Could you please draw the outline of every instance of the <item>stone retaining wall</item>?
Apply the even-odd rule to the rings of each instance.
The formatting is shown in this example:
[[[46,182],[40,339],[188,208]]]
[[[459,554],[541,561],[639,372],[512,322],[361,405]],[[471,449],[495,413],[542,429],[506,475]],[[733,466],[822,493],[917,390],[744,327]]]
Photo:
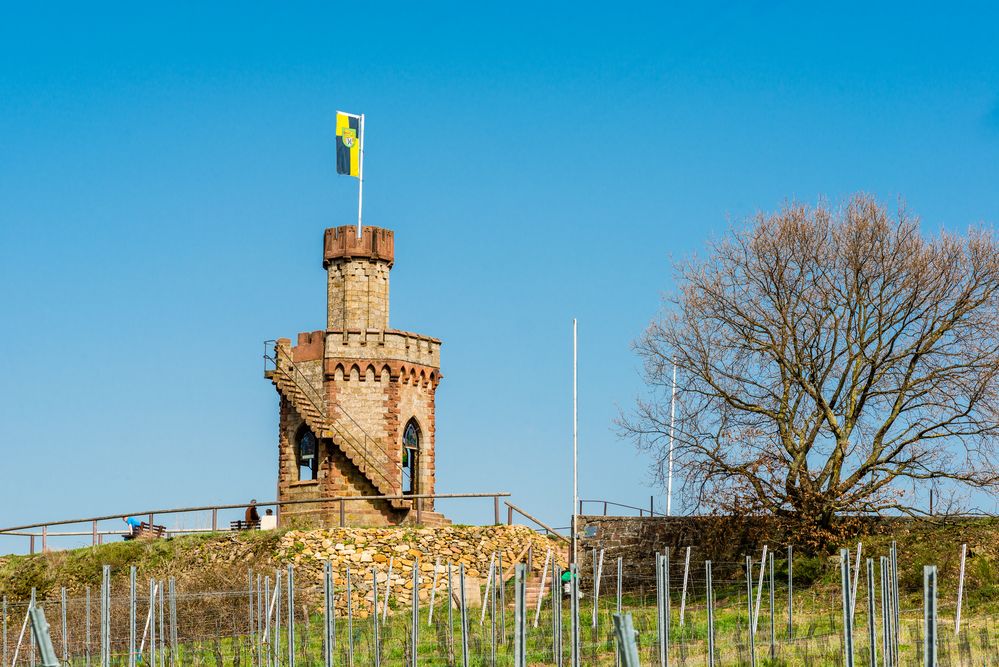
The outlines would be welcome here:
[[[580,573],[584,580],[592,579],[592,552],[604,550],[604,573],[616,573],[616,561],[619,556],[623,559],[622,579],[624,587],[630,590],[655,581],[654,565],[656,553],[669,548],[674,557],[682,560],[686,547],[692,547],[692,560],[699,561],[710,559],[717,562],[739,562],[747,549],[754,549],[757,541],[767,531],[759,520],[730,517],[645,517],[579,516],[580,536],[579,547]]]
[[[347,609],[343,593],[348,565],[351,572],[352,608],[363,617],[371,610],[372,567],[376,571],[379,584],[379,598],[384,601],[385,583],[389,584],[390,608],[397,605],[408,612],[413,593],[412,566],[417,562],[420,573],[419,596],[422,604],[428,603],[437,565],[437,601],[447,594],[447,563],[452,564],[453,590],[457,596],[459,567],[464,565],[466,581],[466,602],[471,606],[480,606],[480,587],[485,583],[493,554],[501,554],[505,575],[511,576],[514,562],[526,559],[529,553],[534,575],[540,573],[548,548],[552,549],[556,561],[563,566],[565,562],[560,545],[524,526],[449,526],[434,528],[338,528],[308,531],[289,531],[281,537],[278,549],[278,560],[296,565],[297,586],[312,586],[314,591],[320,590],[324,561],[332,562],[335,589],[339,592],[335,600],[338,611]]]
[[[333,566],[337,610],[346,610],[345,575],[350,566],[354,613],[364,616],[370,612],[372,569],[376,570],[382,599],[391,559],[390,607],[412,602],[412,565],[418,561],[421,574],[420,599],[428,601],[436,563],[440,562],[436,600],[442,603],[447,590],[447,562],[452,563],[453,587],[457,593],[459,567],[464,565],[466,576],[466,599],[469,605],[477,605],[493,553],[501,553],[506,574],[512,573],[513,563],[531,553],[535,575],[542,569],[547,549],[551,548],[559,565],[565,565],[564,546],[523,526],[450,526],[431,528],[341,528],[314,530],[226,532],[210,535],[107,543],[100,546],[22,556],[0,556],[0,593],[12,602],[25,601],[34,587],[40,599],[57,600],[61,586],[67,588],[70,597],[81,597],[88,586],[96,595],[105,563],[112,567],[112,588],[117,596],[128,587],[129,566],[137,566],[139,581],[176,579],[178,593],[231,592],[246,590],[248,573],[271,577],[271,587],[278,571],[284,586],[288,564],[295,565],[296,599],[319,611],[322,603],[322,564],[329,559]]]
[[[580,531],[580,574],[585,579],[592,579],[592,551],[604,549],[604,573],[616,572],[616,559],[621,556],[625,564],[622,575],[624,586],[630,589],[655,581],[654,565],[655,553],[670,549],[674,566],[682,569],[686,548],[691,546],[691,563],[698,563],[712,559],[715,576],[726,576],[739,571],[747,553],[758,559],[764,543],[780,554],[791,544],[799,555],[808,551],[770,517],[704,516],[643,517],[625,516],[578,516]],[[861,534],[880,534],[897,531],[914,520],[905,517],[853,517]]]

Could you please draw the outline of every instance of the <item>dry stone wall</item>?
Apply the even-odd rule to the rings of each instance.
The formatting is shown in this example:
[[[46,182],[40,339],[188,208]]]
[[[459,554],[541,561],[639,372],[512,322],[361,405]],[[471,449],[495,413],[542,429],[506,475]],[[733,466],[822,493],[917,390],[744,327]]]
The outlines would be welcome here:
[[[112,567],[112,588],[117,596],[128,589],[129,566],[137,566],[139,580],[176,578],[178,593],[245,592],[248,572],[272,578],[280,571],[283,585],[289,563],[295,566],[296,598],[319,612],[322,602],[322,574],[324,560],[333,564],[337,610],[345,613],[344,583],[348,565],[351,570],[354,612],[362,616],[370,613],[372,567],[377,573],[381,599],[391,559],[390,608],[412,602],[411,565],[418,561],[421,573],[420,600],[429,600],[435,562],[441,562],[436,601],[443,604],[447,592],[446,565],[452,562],[456,594],[458,565],[465,565],[467,600],[471,606],[480,596],[492,553],[501,553],[508,576],[517,557],[524,558],[526,548],[533,547],[533,572],[537,575],[543,566],[546,550],[551,548],[559,565],[565,564],[564,547],[524,526],[451,526],[436,528],[339,528],[326,530],[227,532],[210,535],[109,543],[101,546],[23,556],[0,556],[0,593],[13,602],[25,602],[36,587],[39,599],[58,600],[60,587],[66,587],[70,597],[81,597],[87,587],[97,592],[104,563]]]
[[[445,600],[447,593],[447,563],[451,563],[455,596],[458,590],[458,567],[464,564],[466,580],[466,602],[473,607],[480,604],[481,587],[485,583],[493,554],[501,554],[506,577],[512,573],[514,563],[524,561],[531,548],[532,574],[539,575],[549,548],[559,566],[565,565],[564,550],[560,545],[524,526],[491,526],[487,527],[450,526],[437,528],[371,528],[365,529],[343,528],[307,531],[288,531],[279,542],[278,558],[283,562],[295,564],[297,583],[319,591],[324,561],[332,562],[337,609],[342,612],[346,610],[345,583],[347,568],[351,571],[352,605],[355,612],[363,616],[370,613],[372,597],[372,568],[378,573],[379,597],[383,600],[386,581],[389,587],[390,605],[408,609],[413,597],[412,566],[417,562],[420,573],[419,597],[422,603],[428,602],[437,566],[437,601]]]

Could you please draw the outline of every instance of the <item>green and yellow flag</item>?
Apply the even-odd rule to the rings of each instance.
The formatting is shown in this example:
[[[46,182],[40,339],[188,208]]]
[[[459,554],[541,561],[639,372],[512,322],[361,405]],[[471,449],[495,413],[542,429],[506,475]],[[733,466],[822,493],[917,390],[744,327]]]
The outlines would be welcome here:
[[[360,177],[360,159],[362,135],[361,128],[361,116],[337,111],[336,120],[336,168],[338,174]]]

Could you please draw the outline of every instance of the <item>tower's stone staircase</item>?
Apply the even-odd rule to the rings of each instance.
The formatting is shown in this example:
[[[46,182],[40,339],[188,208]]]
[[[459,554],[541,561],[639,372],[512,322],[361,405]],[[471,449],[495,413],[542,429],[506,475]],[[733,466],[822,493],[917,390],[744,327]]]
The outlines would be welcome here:
[[[344,454],[375,488],[380,495],[400,495],[400,488],[391,479],[385,471],[391,464],[385,451],[358,427],[346,419],[331,419],[325,408],[325,400],[319,391],[293,363],[289,347],[279,344],[276,348],[276,359],[275,368],[267,372],[267,376],[318,437],[331,439]],[[410,509],[413,501],[401,499],[386,501],[395,509]],[[423,520],[434,520],[434,512],[421,512]]]
[[[422,510],[419,514],[419,519],[417,519],[417,512],[413,508],[405,519],[404,523],[414,525],[418,524],[425,527],[435,527],[451,525],[453,523],[444,514],[433,511]]]
[[[528,613],[528,618],[533,619],[533,614],[536,607],[541,585],[541,575],[532,572],[525,583],[525,607]],[[545,596],[550,598],[551,577],[549,572],[545,582]]]
[[[553,584],[551,567],[545,567],[540,563],[544,561],[535,561],[535,567],[544,567],[544,573],[540,570],[528,570],[525,584],[525,606],[532,623],[539,595],[544,595],[543,605],[549,604],[552,593],[552,586],[556,586],[556,599],[560,599],[562,594],[561,589],[561,582],[558,574]],[[514,576],[515,570],[510,566],[503,575],[504,581],[510,581]],[[563,551],[556,556],[568,561],[568,548]],[[556,547],[553,551],[554,556],[556,551],[562,551]],[[542,578],[544,578],[544,588],[542,592]],[[513,603],[508,599],[509,604]],[[557,568],[559,572],[562,570]]]

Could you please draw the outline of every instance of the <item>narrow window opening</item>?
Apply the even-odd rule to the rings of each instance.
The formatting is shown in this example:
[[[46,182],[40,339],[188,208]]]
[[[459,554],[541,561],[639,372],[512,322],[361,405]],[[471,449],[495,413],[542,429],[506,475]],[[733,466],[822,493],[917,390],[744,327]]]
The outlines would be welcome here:
[[[304,481],[317,479],[318,467],[318,442],[316,436],[308,426],[303,425],[299,430],[296,439],[296,456],[298,464],[299,480]]]

